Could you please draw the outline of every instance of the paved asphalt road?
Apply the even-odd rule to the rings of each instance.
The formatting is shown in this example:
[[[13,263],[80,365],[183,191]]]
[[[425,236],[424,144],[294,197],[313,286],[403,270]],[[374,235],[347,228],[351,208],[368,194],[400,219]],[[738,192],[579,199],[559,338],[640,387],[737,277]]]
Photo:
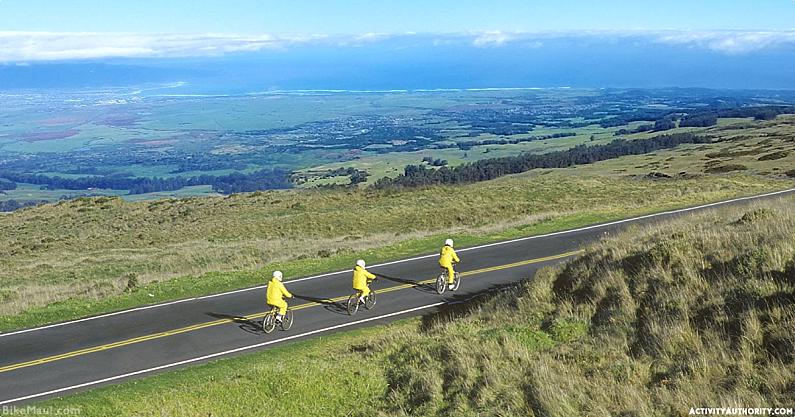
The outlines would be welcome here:
[[[382,323],[414,315],[427,314],[450,302],[459,301],[501,285],[532,277],[537,269],[575,256],[583,245],[632,224],[649,224],[687,213],[732,204],[744,204],[759,198],[774,199],[795,191],[780,192],[647,216],[562,232],[458,250],[462,262],[458,268],[464,275],[459,291],[438,296],[431,285],[423,283],[439,274],[435,254],[373,266],[368,269],[382,277],[371,286],[380,293],[375,309],[348,316],[343,303],[352,290],[350,270],[285,282],[295,298],[289,302],[295,313],[295,324],[291,330],[263,334],[258,325],[266,309],[264,287],[257,287],[233,292],[157,305],[39,328],[0,334],[0,405],[19,405],[210,360],[216,358],[336,331]]]

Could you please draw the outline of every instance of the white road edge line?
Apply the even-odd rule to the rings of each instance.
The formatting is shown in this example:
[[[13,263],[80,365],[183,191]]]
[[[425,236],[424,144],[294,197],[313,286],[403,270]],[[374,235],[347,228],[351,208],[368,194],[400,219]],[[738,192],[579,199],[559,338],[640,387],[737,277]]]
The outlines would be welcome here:
[[[685,208],[656,213],[600,224],[573,229],[491,243],[458,250],[458,253],[523,241],[573,233],[600,228],[662,216],[698,210],[737,202],[757,199],[795,192],[795,188],[751,196],[742,197]],[[145,306],[69,321],[44,326],[4,333],[0,332],[0,338],[25,333],[53,328],[113,316],[172,305],[186,302],[214,298],[244,292],[266,288],[266,284],[247,288],[203,296],[184,299]],[[372,265],[370,269],[418,260],[437,256],[437,254],[425,255]],[[347,273],[350,271],[344,270],[306,277],[287,281],[287,283],[294,283]]]
[[[277,343],[351,326],[413,312],[438,306],[446,303],[444,302],[438,302],[422,306],[374,317],[315,330],[278,339],[242,347],[194,358],[124,374],[66,387],[22,397],[0,401],[0,405],[3,405],[58,393],[104,383],[129,377],[153,372],[173,367],[200,361],[266,346]]]

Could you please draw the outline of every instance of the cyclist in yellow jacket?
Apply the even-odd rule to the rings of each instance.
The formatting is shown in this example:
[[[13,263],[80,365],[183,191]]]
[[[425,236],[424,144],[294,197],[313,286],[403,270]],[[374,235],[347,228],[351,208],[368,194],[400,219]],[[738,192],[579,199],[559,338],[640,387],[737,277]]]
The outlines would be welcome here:
[[[372,280],[376,278],[376,276],[365,269],[366,265],[364,260],[361,259],[356,261],[356,264],[353,270],[353,289],[360,292],[359,302],[364,304],[364,299],[370,294],[370,290],[368,286],[368,280]]]
[[[282,282],[283,278],[283,275],[281,271],[273,271],[272,278],[267,287],[267,304],[270,306],[279,308],[276,318],[276,322],[281,322],[286,312],[288,305],[284,298],[292,298],[293,296],[286,288]]]
[[[448,276],[448,286],[452,290],[454,281],[454,276],[455,272],[453,267],[453,263],[457,263],[461,261],[453,248],[453,239],[446,239],[445,243],[440,252],[439,264],[442,268],[447,270]]]

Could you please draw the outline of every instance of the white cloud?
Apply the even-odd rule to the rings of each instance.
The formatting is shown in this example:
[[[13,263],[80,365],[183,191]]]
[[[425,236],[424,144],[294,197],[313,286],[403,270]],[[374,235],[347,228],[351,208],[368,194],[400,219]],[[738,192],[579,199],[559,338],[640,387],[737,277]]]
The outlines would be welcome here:
[[[357,47],[369,44],[376,43],[401,36],[402,35],[382,33],[369,32],[364,34],[349,36],[341,36],[327,37],[328,41],[333,39],[333,45],[341,47]]]
[[[36,61],[105,58],[120,57],[170,57],[211,56],[239,52],[254,52],[262,50],[284,48],[293,44],[319,40],[321,36],[293,37],[277,37],[269,35],[201,34],[146,34],[124,33],[89,33],[29,32],[0,32],[0,61]]]
[[[661,43],[685,46],[704,49],[727,54],[742,54],[782,46],[795,46],[795,30],[783,31],[683,31],[679,30],[657,31],[638,29],[634,30],[595,30],[575,31],[513,32],[490,31],[472,35],[472,45],[479,47],[500,46],[508,43],[528,46],[537,48],[543,46],[543,41],[550,40],[570,40],[577,41],[608,40],[625,42],[629,41],[641,43]]]
[[[656,40],[663,43],[684,45],[694,47],[707,49],[718,52],[732,54],[741,54],[769,48],[795,44],[795,31],[694,31],[686,32],[673,31],[656,33]]]
[[[475,35],[474,39],[472,40],[472,44],[477,47],[498,46],[502,45],[507,42],[512,40],[514,37],[513,35],[505,32],[499,31],[487,31]]]
[[[618,30],[612,31],[529,32],[490,31],[465,33],[431,34],[404,33],[400,34],[367,33],[359,35],[342,36],[312,35],[287,37],[270,35],[204,34],[74,33],[46,32],[0,32],[0,62],[26,62],[123,57],[127,58],[219,56],[232,53],[251,53],[261,51],[283,49],[302,44],[324,45],[330,47],[356,47],[389,43],[390,48],[465,45],[483,48],[516,45],[539,48],[555,40],[590,42],[605,41],[679,45],[729,54],[739,54],[783,46],[795,46],[795,31],[673,31]]]
[[[392,35],[381,33],[368,32],[370,33],[363,33],[365,34],[358,35],[353,38],[355,41],[366,42],[375,42],[386,39],[392,36]]]
[[[795,30],[785,31],[682,31],[678,30],[658,31],[636,29],[632,30],[593,30],[571,31],[517,32],[490,31],[460,35],[439,36],[434,41],[435,45],[451,44],[461,40],[466,41],[477,47],[499,47],[507,44],[522,45],[526,47],[539,48],[544,46],[544,41],[555,40],[590,41],[596,40],[603,41],[609,40],[614,41],[645,43],[661,43],[685,46],[729,54],[740,54],[789,45],[795,47]]]

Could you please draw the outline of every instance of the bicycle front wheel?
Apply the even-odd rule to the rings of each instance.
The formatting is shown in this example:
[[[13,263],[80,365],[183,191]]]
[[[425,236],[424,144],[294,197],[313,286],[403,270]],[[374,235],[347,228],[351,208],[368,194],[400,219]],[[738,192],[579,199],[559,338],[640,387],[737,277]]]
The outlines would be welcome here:
[[[293,323],[293,311],[289,309],[288,309],[284,317],[283,318],[281,325],[282,330],[286,331],[290,329],[292,327]]]
[[[455,272],[454,277],[454,281],[452,291],[457,291],[459,288],[461,282],[461,278],[459,273],[457,272]]]
[[[365,302],[364,307],[368,310],[372,309],[375,306],[376,302],[376,292],[373,290],[371,290],[367,297],[365,298]]]

